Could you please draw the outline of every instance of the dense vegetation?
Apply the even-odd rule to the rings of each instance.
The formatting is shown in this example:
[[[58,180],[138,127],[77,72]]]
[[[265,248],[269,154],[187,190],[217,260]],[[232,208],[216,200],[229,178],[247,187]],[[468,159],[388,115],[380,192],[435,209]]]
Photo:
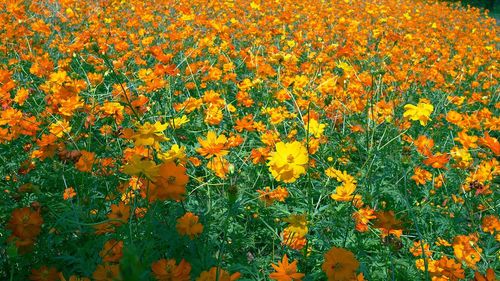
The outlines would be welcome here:
[[[78,1],[74,0],[13,0],[0,3],[0,161],[0,280],[292,280],[496,280],[500,266],[499,176],[500,124],[498,26],[484,11],[439,1],[387,0],[298,1],[294,0],[251,1],[121,0]]]

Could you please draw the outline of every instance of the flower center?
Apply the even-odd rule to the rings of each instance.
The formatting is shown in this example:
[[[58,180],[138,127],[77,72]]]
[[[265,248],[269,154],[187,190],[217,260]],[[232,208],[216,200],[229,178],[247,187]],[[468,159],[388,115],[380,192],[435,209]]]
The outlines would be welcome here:
[[[174,184],[176,180],[176,177],[172,176],[170,176],[167,178],[167,182],[170,184]]]
[[[289,164],[294,162],[294,156],[291,154],[290,153],[287,157],[287,163],[289,163]]]

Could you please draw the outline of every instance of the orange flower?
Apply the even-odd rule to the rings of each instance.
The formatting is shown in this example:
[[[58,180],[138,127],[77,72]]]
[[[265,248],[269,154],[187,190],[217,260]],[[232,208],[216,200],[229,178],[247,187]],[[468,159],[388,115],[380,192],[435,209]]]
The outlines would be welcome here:
[[[183,259],[181,261],[178,265],[174,259],[165,260],[167,259],[161,259],[151,264],[152,270],[155,277],[158,281],[168,281],[172,280],[179,281],[190,281],[191,265]]]
[[[145,124],[137,126],[137,131],[130,137],[134,140],[135,146],[148,145],[154,145],[159,142],[166,141],[169,139],[163,133],[167,128],[169,124],[162,124],[161,122],[157,122],[153,124],[149,122],[145,122]]]
[[[111,213],[106,216],[111,220],[112,220],[112,224],[118,225],[122,223],[127,223],[129,219],[130,215],[130,206],[129,206],[122,202],[121,201],[118,205],[114,204],[111,205]]]
[[[374,227],[379,229],[382,231],[381,235],[383,238],[391,234],[395,235],[399,238],[402,234],[402,222],[399,220],[395,218],[394,211],[379,211],[381,212],[376,212],[376,216],[377,218],[375,222]]]
[[[488,268],[486,271],[485,275],[480,274],[479,272],[475,272],[474,277],[474,281],[496,281],[498,280],[496,277],[495,271],[491,268]]]
[[[282,261],[278,261],[278,265],[272,264],[271,264],[275,271],[269,275],[269,278],[274,280],[283,281],[292,281],[296,280],[299,281],[303,279],[301,278],[305,275],[297,272],[297,261],[294,261],[291,263],[288,262],[288,258],[286,254],[283,257]]]
[[[433,168],[440,169],[444,168],[444,165],[449,162],[449,156],[444,154],[438,153],[434,154],[436,155],[428,155],[428,156],[423,162],[424,164]]]
[[[159,170],[159,175],[154,182],[150,187],[150,200],[183,200],[186,192],[186,184],[188,183],[189,179],[186,173],[186,168],[180,165],[176,165],[173,161],[160,165]]]
[[[329,281],[344,281],[351,280],[356,278],[356,271],[359,267],[359,263],[356,259],[353,253],[347,250],[342,248],[332,247],[324,256],[324,261],[322,265],[322,271],[326,274]]]
[[[483,137],[479,139],[479,144],[483,146],[487,147],[493,152],[495,156],[500,156],[500,142],[495,138],[490,136],[489,133],[490,132],[485,132]]]
[[[56,268],[52,267],[43,266],[38,269],[33,269],[31,270],[31,274],[29,277],[30,280],[35,281],[59,281],[60,279],[60,274],[57,270]]]
[[[307,241],[307,239],[303,236],[301,236],[289,228],[285,228],[281,234],[282,238],[282,244],[287,246],[295,250],[301,250],[306,245]]]
[[[482,221],[482,227],[483,231],[492,234],[494,234],[494,232],[500,232],[500,221],[496,216],[492,215],[487,215],[489,216],[485,216]]]
[[[466,263],[470,268],[475,269],[476,267],[476,263],[480,261],[481,257],[482,249],[477,245],[478,239],[477,235],[470,234],[472,235],[460,235],[456,236],[453,243],[453,247],[454,253],[458,260]]]
[[[121,259],[122,255],[123,241],[117,241],[113,239],[111,239],[104,244],[103,248],[100,252],[99,254],[104,262],[111,262],[109,263],[117,262]]]
[[[240,275],[240,273],[234,273],[230,275],[228,272],[222,269],[216,267],[212,267],[209,271],[205,271],[201,272],[200,276],[195,280],[198,281],[233,281],[239,279]],[[218,280],[217,278],[218,275]]]
[[[7,227],[9,229],[12,231],[12,235],[23,240],[23,239],[27,239],[31,240],[37,237],[41,231],[41,226],[43,223],[43,219],[39,213],[30,209],[26,207],[22,208],[13,210],[12,215]]]
[[[355,227],[357,231],[364,232],[368,231],[368,225],[369,221],[376,218],[374,210],[369,207],[365,207],[356,211],[353,215],[354,218],[356,222],[356,227]]]
[[[95,281],[118,281],[122,280],[122,277],[121,277],[119,265],[103,264],[105,265],[98,265],[92,276]]]
[[[418,185],[424,185],[429,181],[432,179],[432,174],[426,170],[419,167],[415,167],[414,171],[414,175],[410,178],[413,179],[416,183]]]
[[[206,139],[198,138],[198,142],[199,142],[201,147],[195,150],[201,155],[207,158],[211,158],[215,156],[221,157],[222,156],[227,155],[229,151],[225,149],[228,140],[224,134],[217,136],[214,131],[207,131]]]
[[[84,151],[81,151],[81,156],[80,156],[78,161],[75,165],[75,167],[80,171],[85,172],[89,172],[93,169],[92,168],[95,158],[95,153],[86,151],[82,150]]]
[[[214,172],[217,177],[224,179],[229,172],[232,165],[225,157],[215,157],[211,159],[210,159],[207,165],[208,169]]]
[[[63,199],[66,200],[70,199],[76,196],[77,195],[73,187],[68,187],[70,188],[66,188],[63,194]]]
[[[194,239],[195,236],[201,234],[203,230],[203,226],[202,224],[197,221],[199,221],[199,217],[194,214],[190,212],[188,212],[178,219],[177,220],[176,228],[179,234],[182,235],[189,236],[190,239]]]
[[[458,133],[458,137],[454,138],[454,140],[460,142],[465,149],[473,148],[477,148],[477,144],[478,138],[477,136],[473,136],[467,135],[467,131],[464,130]]]
[[[431,155],[432,153],[431,151],[434,146],[434,142],[433,139],[429,138],[428,137],[424,135],[421,135],[413,142],[417,149],[422,155],[427,156]]]
[[[285,200],[288,196],[288,191],[287,189],[280,186],[279,185],[276,189],[272,190],[268,186],[263,190],[256,190],[259,194],[259,199],[263,201],[266,205],[267,206],[271,205],[274,201],[284,202]]]

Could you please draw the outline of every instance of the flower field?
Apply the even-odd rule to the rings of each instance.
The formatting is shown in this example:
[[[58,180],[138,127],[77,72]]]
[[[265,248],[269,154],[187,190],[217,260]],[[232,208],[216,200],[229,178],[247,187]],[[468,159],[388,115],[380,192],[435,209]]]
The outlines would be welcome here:
[[[500,279],[500,154],[499,27],[486,11],[433,0],[343,0],[339,1],[253,0],[198,1],[176,0],[94,0],[13,0],[0,3],[0,219],[0,280],[64,281],[91,280],[187,280],[276,280],[280,281],[317,280],[460,280],[493,281]]]

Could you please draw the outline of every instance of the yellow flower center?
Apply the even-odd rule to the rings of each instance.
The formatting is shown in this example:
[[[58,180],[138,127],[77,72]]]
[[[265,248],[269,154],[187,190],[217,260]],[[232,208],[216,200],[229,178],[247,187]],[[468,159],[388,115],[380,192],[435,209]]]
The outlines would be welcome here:
[[[289,163],[290,164],[294,162],[294,156],[291,154],[290,153],[287,157],[287,163]]]

